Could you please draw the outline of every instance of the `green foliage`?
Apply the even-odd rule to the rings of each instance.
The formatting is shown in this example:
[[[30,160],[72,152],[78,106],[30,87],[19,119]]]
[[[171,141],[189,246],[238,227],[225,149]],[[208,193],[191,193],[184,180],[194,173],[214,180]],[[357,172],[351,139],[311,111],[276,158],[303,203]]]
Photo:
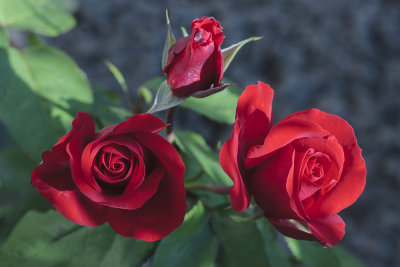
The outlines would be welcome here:
[[[237,222],[231,219],[229,215],[235,215],[236,212],[232,210],[218,213],[216,219],[218,227],[218,232],[220,233],[222,242],[221,253],[219,256],[219,266],[239,266],[237,267],[248,266],[261,267],[269,266],[267,257],[265,253],[263,242],[256,225],[255,221],[243,222]]]
[[[0,121],[4,123],[10,134],[21,148],[34,159],[38,160],[41,153],[51,147],[71,126],[71,122],[77,111],[89,111],[93,100],[91,89],[85,76],[73,61],[66,54],[52,47],[42,45],[20,50],[12,48],[0,49],[0,95]]]
[[[92,228],[79,226],[65,219],[58,212],[52,211],[45,213],[40,213],[33,211],[29,211],[16,226],[8,239],[0,249],[0,262],[6,266],[109,266],[110,263],[119,263],[119,266],[139,266],[145,262],[150,255],[157,242],[145,242],[134,239],[124,239],[116,235],[114,231],[107,225]]]
[[[186,100],[186,98],[181,98],[177,97],[173,94],[170,85],[166,82],[168,81],[164,81],[160,86],[154,99],[154,101],[153,105],[148,112],[149,113],[153,113],[171,108],[176,106],[180,104]]]
[[[217,247],[218,245],[217,238],[211,231],[209,222],[210,216],[200,201],[186,214],[183,224],[171,234],[162,240],[156,251],[152,266],[156,267],[167,266],[203,266],[205,267],[212,266],[217,255]]]
[[[175,43],[175,38],[171,28],[171,24],[170,23],[168,14],[168,10],[166,10],[166,17],[167,31],[166,40],[164,46],[162,57],[162,60],[161,65],[163,70],[165,66],[167,61],[168,53],[170,49]]]
[[[107,60],[106,59],[105,63],[108,68],[115,78],[121,87],[124,93],[127,95],[129,94],[129,90],[124,77],[122,73],[120,71],[114,64]]]
[[[67,31],[76,25],[74,17],[70,15],[66,9],[65,0],[0,0],[0,26],[5,27],[10,27],[25,30],[29,30],[47,36],[56,36]]]
[[[219,159],[217,154],[215,154],[205,141],[199,134],[189,131],[185,131],[175,130],[174,133],[175,133],[177,145],[187,154],[191,155],[197,162],[201,167],[205,174],[211,179],[214,184],[225,186],[229,186],[232,185],[232,181],[222,169],[219,163]]]
[[[257,221],[257,227],[260,232],[261,236],[263,240],[265,253],[267,254],[270,266],[289,267],[291,266],[290,262],[288,258],[288,253],[283,250],[282,246],[278,242],[276,234],[271,224],[265,219],[261,219]]]
[[[322,247],[319,243],[315,242],[297,240],[290,238],[285,237],[287,243],[297,260],[305,264],[310,267],[328,266],[353,267],[363,267],[364,265],[361,261],[351,255],[342,248],[338,246],[331,248],[326,248]]]
[[[226,123],[230,124],[234,123],[235,117],[236,107],[239,95],[236,93],[237,89],[233,86],[229,86],[229,87],[220,92],[209,96],[205,99],[191,97],[181,104],[180,106],[194,111],[214,121],[221,123]]]

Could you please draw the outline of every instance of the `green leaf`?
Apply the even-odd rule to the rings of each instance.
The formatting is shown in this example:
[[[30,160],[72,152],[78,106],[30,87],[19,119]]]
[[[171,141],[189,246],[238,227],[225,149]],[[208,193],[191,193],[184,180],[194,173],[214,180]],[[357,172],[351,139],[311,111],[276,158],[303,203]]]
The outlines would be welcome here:
[[[289,261],[289,256],[283,249],[278,242],[276,235],[270,223],[264,218],[257,220],[256,224],[259,231],[264,242],[264,250],[268,257],[270,266],[288,267],[292,266]]]
[[[74,17],[69,14],[65,9],[65,5],[62,0],[0,0],[0,25],[4,27],[9,27],[32,31],[47,36],[56,36],[67,31],[76,25]]]
[[[0,120],[6,127],[10,135],[24,152],[36,161],[39,161],[40,155],[43,151],[53,145],[64,131],[61,128],[60,123],[53,119],[49,116],[50,105],[34,93],[28,83],[31,83],[31,76],[25,60],[20,51],[12,48],[5,50],[0,48]]]
[[[185,131],[175,130],[175,139],[179,147],[187,154],[192,156],[198,163],[202,168],[205,173],[212,181],[215,185],[230,186],[233,184],[231,180],[222,169],[219,163],[219,158],[217,154],[215,154],[205,141],[199,134],[189,131]]]
[[[115,261],[113,265],[116,263],[122,263],[117,266],[140,266],[146,260],[157,242],[145,242],[116,236],[115,232],[107,225],[96,227],[82,227],[71,222],[62,217],[58,212],[52,211],[45,213],[40,213],[32,211],[26,214],[17,225],[9,237],[0,250],[0,262],[4,263],[8,266],[81,266],[109,266],[110,261]]]
[[[335,254],[339,261],[341,267],[365,267],[366,265],[359,259],[354,256],[346,250],[343,248],[339,246],[337,246],[332,249],[334,250],[333,253]]]
[[[9,45],[8,34],[6,30],[7,29],[1,28],[0,29],[0,48],[7,48]]]
[[[47,44],[36,34],[31,32],[30,34],[29,32],[28,38],[28,42],[29,46],[42,46]]]
[[[167,30],[167,34],[163,52],[161,65],[163,70],[165,66],[167,61],[168,54],[170,49],[175,43],[175,38],[173,33],[171,27],[168,15],[168,10],[166,10],[166,18]]]
[[[28,209],[39,206],[43,207],[40,196],[32,186],[30,183],[31,172],[37,164],[28,157],[20,150],[15,147],[7,147],[0,150],[0,233],[0,243],[7,236],[18,220],[25,212]]]
[[[90,106],[93,102],[93,97],[89,83],[85,74],[79,68],[71,58],[61,51],[55,48],[43,45],[29,48],[23,50],[23,57],[27,66],[30,78],[27,82],[36,93],[51,102],[69,111],[75,115],[76,111],[89,111]]]
[[[262,38],[263,37],[252,37],[242,41],[223,49],[221,51],[224,62],[224,72],[225,72],[236,55],[239,50],[246,44],[249,42],[258,40]]]
[[[184,37],[188,36],[188,32],[186,31],[185,27],[181,26],[180,28],[183,36]]]
[[[221,241],[222,241],[220,253],[218,260],[221,264],[221,266],[239,266],[237,267],[248,266],[261,267],[269,266],[269,262],[264,249],[264,243],[257,228],[255,221],[245,222],[237,222],[231,219],[230,215],[238,214],[234,211],[230,210],[228,211],[222,211],[218,212],[216,218],[218,227],[218,231],[221,237]]]
[[[147,88],[142,86],[140,87],[139,87],[138,91],[138,95],[142,97],[145,101],[146,104],[150,104],[151,103],[153,99],[151,91]]]
[[[114,64],[107,60],[106,59],[105,63],[108,68],[121,87],[124,93],[128,95],[129,94],[129,90],[124,77],[122,73],[120,71]]]
[[[331,267],[329,266],[335,267],[340,266],[339,261],[333,252],[332,248],[325,248],[320,244],[316,242],[308,241],[303,241],[285,237],[285,238],[290,249],[296,258],[297,259],[305,264],[310,267],[318,267],[322,266]]]
[[[183,103],[180,106],[184,108],[192,110],[200,114],[205,116],[210,119],[217,122],[230,124],[234,123],[235,119],[236,108],[239,95],[235,91],[238,89],[232,88],[235,86],[230,86],[224,90],[215,94],[208,96],[204,99],[191,97],[189,98]]]
[[[136,267],[142,266],[145,261],[150,257],[156,246],[157,242],[149,242],[138,240],[134,238],[128,238],[118,235],[116,235],[113,243],[110,248],[104,256],[103,260],[99,266],[102,267],[116,266],[121,267]]]
[[[177,97],[173,94],[170,85],[166,82],[168,81],[164,81],[160,86],[155,97],[153,105],[147,112],[149,113],[153,113],[171,108],[180,104],[186,100],[186,98],[181,98]]]
[[[209,221],[209,216],[200,201],[186,214],[183,224],[168,236],[162,240],[156,251],[152,267],[167,266],[203,266],[205,267],[212,266],[215,260],[217,253],[217,248],[218,244],[216,236],[211,231]]]

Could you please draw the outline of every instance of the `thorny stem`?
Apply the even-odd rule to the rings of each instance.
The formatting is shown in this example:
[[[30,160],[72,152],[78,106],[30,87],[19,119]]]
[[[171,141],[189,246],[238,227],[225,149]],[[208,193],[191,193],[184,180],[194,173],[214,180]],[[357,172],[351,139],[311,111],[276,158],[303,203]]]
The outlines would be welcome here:
[[[166,115],[166,122],[167,126],[166,131],[167,136],[166,137],[169,142],[172,143],[174,139],[173,126],[173,122],[175,110],[177,109],[177,106],[176,106],[168,109]]]

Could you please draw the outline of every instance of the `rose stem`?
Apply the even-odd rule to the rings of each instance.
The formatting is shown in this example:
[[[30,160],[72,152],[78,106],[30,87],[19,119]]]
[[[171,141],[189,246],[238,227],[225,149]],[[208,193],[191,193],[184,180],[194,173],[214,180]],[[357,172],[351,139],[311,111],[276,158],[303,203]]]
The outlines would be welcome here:
[[[166,115],[166,122],[167,126],[166,131],[167,137],[166,137],[169,142],[172,143],[174,139],[173,128],[173,122],[175,111],[177,108],[177,106],[176,106],[168,109]]]

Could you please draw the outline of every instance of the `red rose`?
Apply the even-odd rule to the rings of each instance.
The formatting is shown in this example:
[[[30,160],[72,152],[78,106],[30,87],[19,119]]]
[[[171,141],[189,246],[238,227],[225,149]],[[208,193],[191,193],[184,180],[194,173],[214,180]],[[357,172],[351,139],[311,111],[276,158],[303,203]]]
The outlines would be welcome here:
[[[220,164],[234,182],[230,194],[233,208],[240,212],[248,207],[252,194],[256,203],[263,211],[265,216],[283,234],[297,239],[316,240],[327,247],[337,244],[343,237],[345,224],[337,213],[355,202],[362,192],[366,181],[366,168],[352,128],[346,121],[337,116],[314,109],[298,112],[287,117],[271,128],[273,90],[266,84],[259,82],[258,85],[248,86],[239,99],[232,136],[223,146],[220,155]]]
[[[142,240],[151,241],[163,238],[180,225],[184,218],[186,207],[184,184],[184,165],[179,155],[170,143],[156,133],[166,127],[162,121],[150,114],[133,115],[130,119],[119,124],[109,126],[96,133],[93,120],[87,113],[78,113],[78,117],[73,122],[72,130],[55,144],[51,151],[44,152],[42,156],[43,162],[32,172],[32,184],[63,216],[80,225],[97,226],[107,221],[115,231],[124,236],[132,236]]]
[[[171,86],[172,92],[179,97],[186,97],[198,91],[209,89],[212,85],[217,86],[220,84],[223,74],[224,64],[220,47],[224,37],[222,33],[222,28],[219,22],[213,18],[205,17],[201,19],[195,19],[191,25],[192,32],[191,36],[184,37],[177,41],[170,49],[164,71],[167,75],[167,81]]]

